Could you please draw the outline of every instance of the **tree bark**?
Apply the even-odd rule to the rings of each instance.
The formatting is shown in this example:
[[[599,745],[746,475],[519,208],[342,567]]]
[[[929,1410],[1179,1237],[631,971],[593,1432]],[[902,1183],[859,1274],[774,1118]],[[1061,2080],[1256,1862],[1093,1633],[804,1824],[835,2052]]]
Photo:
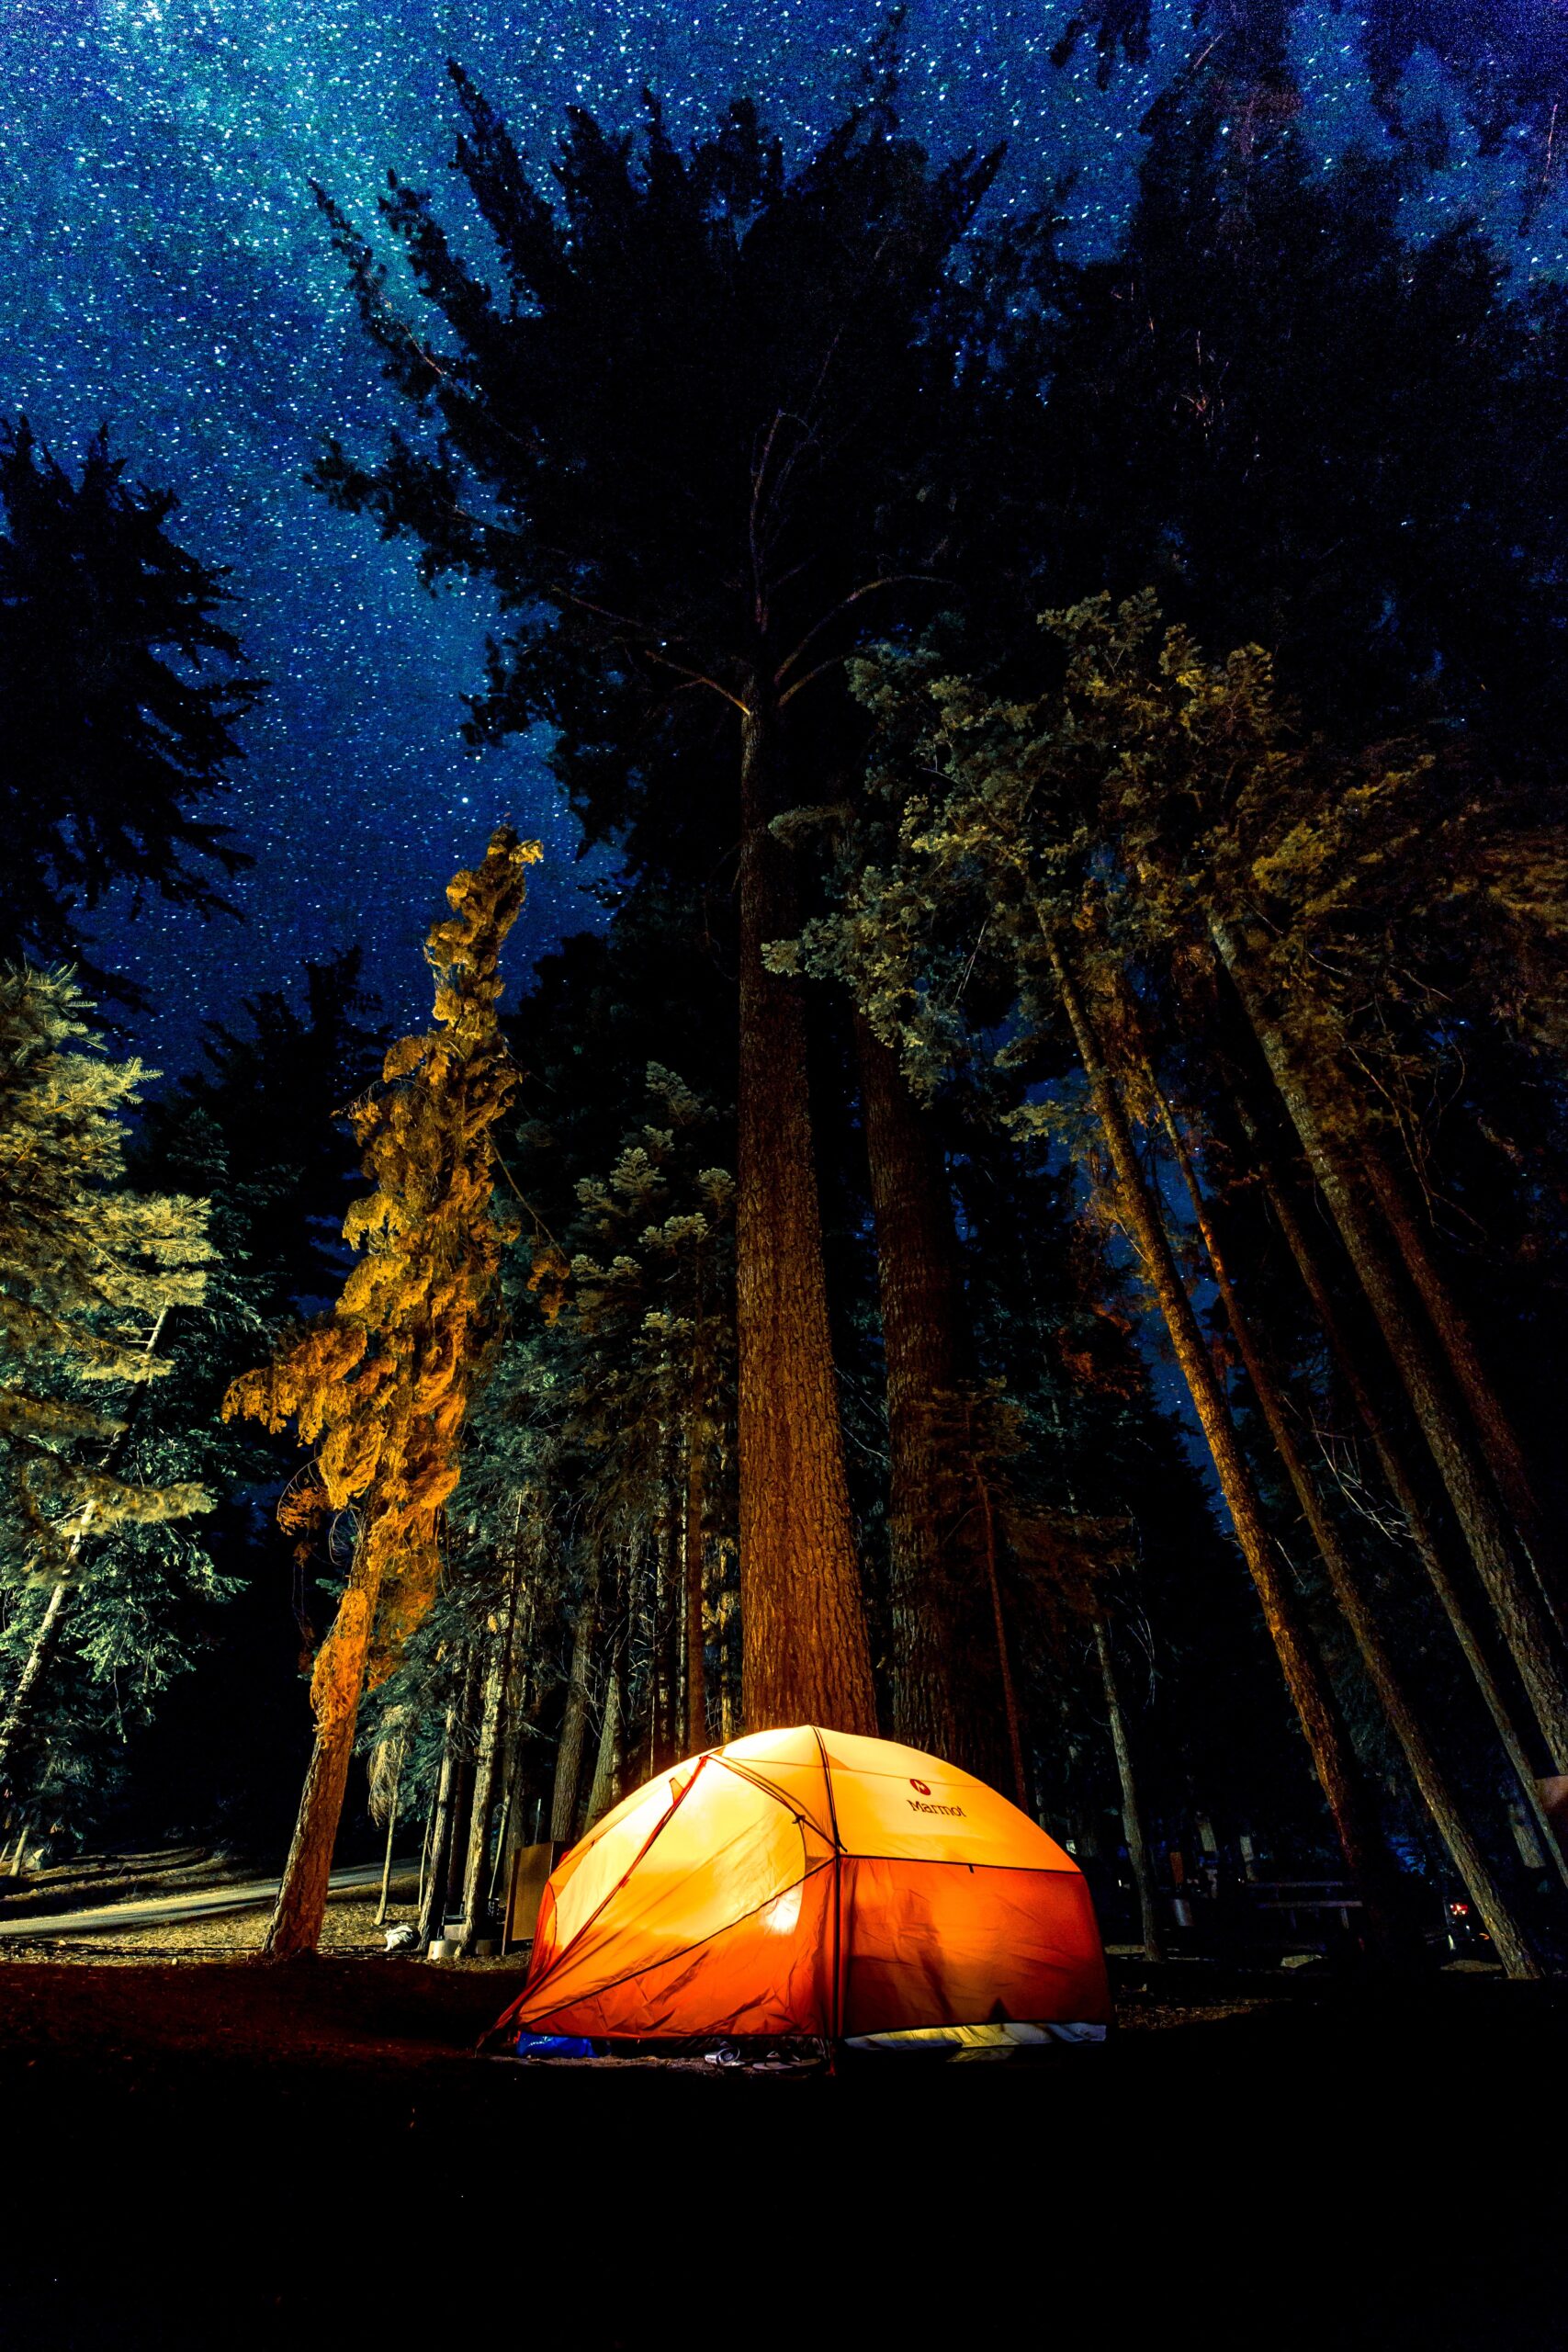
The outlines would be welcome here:
[[[1540,1963],[1495,1875],[1445,1770],[1429,1743],[1364,1591],[1361,1577],[1317,1491],[1291,1423],[1286,1401],[1233,1284],[1185,1139],[1151,1069],[1145,1072],[1170,1140],[1233,1336],[1273,1442],[1374,1690],[1401,1748],[1412,1779],[1510,1977],[1530,1980],[1542,1974]]]
[[[595,1764],[587,1806],[585,1834],[616,1801],[616,1785],[619,1748],[620,1687],[618,1668],[613,1661],[607,1672],[603,1718]]]
[[[70,1589],[68,1579],[61,1579],[54,1584],[20,1673],[0,1721],[0,1777],[8,1768],[19,1731],[27,1716],[34,1689],[40,1679],[56,1628],[62,1614]]]
[[[1398,1436],[1371,1391],[1317,1254],[1289,1196],[1276,1172],[1248,1111],[1241,1104],[1238,1112],[1262,1180],[1265,1196],[1284,1238],[1353,1406],[1372,1443],[1386,1485],[1404,1519],[1415,1548],[1446,1614],[1549,1855],[1564,1886],[1568,1888],[1568,1858],[1544,1799],[1521,1732],[1446,1563]]]
[[[701,1430],[694,1409],[688,1417],[682,1536],[682,1557],[684,1597],[684,1638],[685,1754],[700,1754],[708,1745],[705,1669],[705,1537],[704,1462]]]
[[[1526,1690],[1555,1770],[1568,1770],[1568,1691],[1555,1656],[1550,1623],[1533,1578],[1520,1571],[1492,1496],[1484,1463],[1468,1438],[1448,1395],[1429,1347],[1406,1311],[1391,1267],[1350,1176],[1326,1136],[1283,1035],[1268,1015],[1235,928],[1215,916],[1210,927],[1245,1012],[1345,1243],[1450,1500]]]
[[[438,1787],[433,1793],[427,1809],[422,1845],[416,1894],[415,1915],[416,1920],[423,1917],[431,1850],[438,1802]]]
[[[597,1611],[598,1577],[596,1567],[586,1586],[575,1624],[567,1697],[557,1753],[549,1835],[554,1841],[567,1842],[573,1837],[588,1701],[588,1684]]]
[[[1047,949],[1113,1164],[1122,1211],[1158,1305],[1198,1419],[1343,1851],[1348,1871],[1361,1894],[1371,1949],[1388,1958],[1402,1956],[1403,1941],[1392,1896],[1393,1871],[1339,1709],[1294,1595],[1282,1576],[1258,1496],[1190,1299],[1179,1274],[1165,1227],[1142,1170],[1125,1114],[1059,939],[1045,933]]]
[[[503,1696],[509,1660],[511,1626],[492,1626],[489,1633],[462,1896],[463,1927],[459,1945],[460,1955],[468,1956],[488,1925],[490,1831],[499,1776]]]
[[[1475,1429],[1486,1463],[1561,1635],[1563,1629],[1559,1602],[1560,1547],[1553,1544],[1518,1436],[1488,1374],[1470,1324],[1427,1247],[1403,1177],[1382,1148],[1374,1141],[1361,1152],[1363,1167],[1410,1279],[1420,1298]]]
[[[521,1542],[514,1546],[513,1622],[508,1648],[507,1680],[503,1702],[503,1756],[502,1769],[506,1826],[505,1844],[498,1849],[497,1871],[500,1883],[508,1883],[511,1849],[524,1841],[525,1819],[525,1731],[530,1708],[531,1649],[536,1610],[536,1586],[524,1573]],[[520,1536],[522,1518],[520,1504],[517,1531]],[[540,1546],[536,1543],[536,1564]]]
[[[990,1777],[994,1758],[965,1734],[977,1728],[959,1704],[959,1576],[944,1554],[956,1545],[965,1550],[972,1586],[981,1581],[965,1516],[945,1535],[932,1507],[937,1495],[961,1491],[966,1481],[952,1453],[952,1433],[939,1408],[956,1393],[969,1366],[964,1298],[943,1155],[910,1094],[895,1057],[857,1008],[854,1027],[876,1245],[889,1445],[887,1522],[891,1655],[891,1727],[896,1739]]]
[[[285,1960],[317,1950],[325,1911],[334,1847],[351,1763],[381,1572],[367,1546],[361,1543],[333,1623],[314,1661],[310,1687],[316,1734],[279,1894],[263,1949],[269,1959]]]
[[[877,1723],[831,1351],[808,1090],[805,1006],[800,984],[764,970],[761,948],[798,927],[790,854],[769,829],[783,802],[778,725],[759,678],[743,729],[739,891],[739,1043],[737,1221],[736,1225],[743,1713],[749,1732],[807,1722],[874,1735]]]
[[[1115,1672],[1109,1628],[1103,1616],[1095,1615],[1094,1634],[1120,1785],[1123,1829],[1139,1903],[1142,1938],[1145,1956],[1152,1962],[1163,1961],[1166,1953],[1159,1926],[1152,1869],[1136,1789],[1131,1745]]]
[[[448,1843],[443,1921],[458,1918],[468,1854],[475,1781],[475,1767],[472,1747],[473,1722],[479,1679],[480,1645],[477,1640],[468,1642],[457,1720],[457,1753]]]
[[[1021,1713],[1013,1671],[999,1576],[994,1502],[984,1465],[977,1455],[970,1464],[982,1532],[982,1553],[991,1609],[1004,1721],[1016,1804],[1026,1813],[1032,1813],[1026,1768]]]
[[[400,1755],[399,1766],[388,1801],[388,1822],[378,1908],[375,1917],[375,1924],[379,1927],[385,1924],[389,1903],[395,1836],[399,1818],[398,1803],[403,1758]]]
[[[450,1836],[458,1767],[457,1744],[461,1702],[457,1695],[448,1705],[430,1841],[428,1863],[417,1930],[422,1948],[444,1932]]]
[[[681,1692],[681,1636],[684,1612],[684,1570],[681,1546],[684,1521],[679,1530],[671,1480],[661,1481],[661,1503],[655,1535],[656,1557],[655,1611],[655,1715],[654,1770],[662,1770],[680,1759],[680,1735],[685,1723]]]

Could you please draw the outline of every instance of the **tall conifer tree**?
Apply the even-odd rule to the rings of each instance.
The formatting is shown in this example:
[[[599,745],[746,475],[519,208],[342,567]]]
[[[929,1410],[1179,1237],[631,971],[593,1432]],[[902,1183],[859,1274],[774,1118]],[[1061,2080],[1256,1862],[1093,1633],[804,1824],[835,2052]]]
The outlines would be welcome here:
[[[436,975],[434,1032],[402,1040],[386,1055],[382,1085],[351,1112],[374,1190],[351,1206],[344,1232],[364,1253],[331,1313],[263,1368],[233,1384],[224,1411],[254,1415],[276,1430],[291,1420],[314,1454],[304,1484],[286,1499],[285,1521],[302,1532],[333,1513],[353,1510],[357,1528],[349,1582],[311,1676],[316,1739],[266,1951],[276,1959],[314,1949],[319,1938],[363,1691],[389,1673],[435,1596],[443,1508],[459,1480],[458,1442],[486,1345],[506,1226],[493,1210],[492,1133],[515,1083],[497,1021],[501,949],[525,899],[524,869],[540,852],[504,829],[493,836],[484,862],[448,885],[451,917],[433,927],[424,952]]]
[[[625,828],[634,865],[697,866],[738,851],[739,1048],[737,1227],[741,1546],[747,1720],[754,1725],[811,1717],[871,1731],[875,1714],[831,1358],[808,1096],[805,1012],[796,984],[763,968],[763,943],[795,928],[801,882],[794,852],[774,826],[819,764],[821,712],[863,628],[939,594],[949,575],[971,374],[978,353],[949,257],[993,178],[996,155],[935,167],[896,127],[889,78],[794,173],[747,104],[682,155],[655,109],[639,148],[574,113],[549,202],[529,179],[501,119],[457,68],[465,126],[456,158],[498,245],[510,284],[494,293],[457,256],[427,198],[396,182],[384,208],[435,317],[443,348],[397,313],[368,247],[335,212],[336,232],[388,374],[435,428],[370,468],[335,448],[321,470],[333,495],[423,543],[428,572],[466,568],[497,582],[509,610],[530,615],[497,650],[473,730],[487,738],[547,718],[558,731],[557,762],[592,828]]]

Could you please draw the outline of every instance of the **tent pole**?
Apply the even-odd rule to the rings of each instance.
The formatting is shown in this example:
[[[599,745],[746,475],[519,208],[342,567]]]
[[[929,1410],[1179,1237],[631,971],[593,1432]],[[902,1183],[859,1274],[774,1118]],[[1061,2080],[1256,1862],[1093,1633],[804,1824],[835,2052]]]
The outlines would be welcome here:
[[[833,1847],[833,1922],[832,1984],[829,2043],[829,2071],[835,2071],[837,2043],[841,2038],[842,2020],[841,1869],[842,1849],[838,1826],[830,1766],[819,1730],[812,1726],[821,1760]]]

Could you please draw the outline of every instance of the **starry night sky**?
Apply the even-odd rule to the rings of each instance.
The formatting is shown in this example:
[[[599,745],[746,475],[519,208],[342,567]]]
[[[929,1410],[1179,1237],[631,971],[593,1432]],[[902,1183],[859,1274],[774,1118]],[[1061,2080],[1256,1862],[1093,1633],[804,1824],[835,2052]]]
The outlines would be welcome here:
[[[502,814],[547,843],[512,956],[515,975],[564,933],[597,920],[570,820],[533,744],[475,757],[459,741],[462,688],[478,681],[489,598],[477,589],[421,590],[411,553],[330,508],[301,479],[328,429],[364,446],[390,416],[394,397],[374,372],[307,185],[318,177],[367,229],[386,169],[450,192],[449,217],[461,220],[444,61],[457,55],[506,112],[526,157],[543,167],[568,102],[628,123],[645,83],[660,89],[677,136],[739,91],[753,92],[796,150],[822,130],[858,87],[856,65],[879,19],[875,0],[9,0],[0,35],[0,412],[22,411],[68,462],[102,421],[136,478],[178,492],[177,535],[207,560],[231,567],[237,628],[271,692],[248,721],[229,819],[257,865],[233,887],[244,924],[118,903],[101,925],[99,957],[140,983],[152,1002],[137,1041],[172,1070],[191,1063],[202,1017],[229,1017],[252,989],[288,984],[302,958],[363,941],[368,978],[397,1026],[423,1025],[429,995],[417,947],[449,873],[476,855]],[[1047,56],[1069,10],[1048,0],[913,0],[906,119],[941,148],[1007,136],[1009,172],[996,201],[1076,167],[1073,215],[1080,251],[1113,237],[1137,167],[1139,119],[1190,38],[1190,6],[1156,5],[1149,66],[1095,89],[1091,57],[1058,73]],[[1320,146],[1381,141],[1359,67],[1355,11],[1303,10],[1296,59]],[[1466,205],[1517,221],[1517,159],[1480,159],[1429,60],[1416,96],[1456,120],[1456,166],[1424,198],[1415,232]],[[1520,267],[1561,267],[1561,220],[1547,217],[1512,246]]]

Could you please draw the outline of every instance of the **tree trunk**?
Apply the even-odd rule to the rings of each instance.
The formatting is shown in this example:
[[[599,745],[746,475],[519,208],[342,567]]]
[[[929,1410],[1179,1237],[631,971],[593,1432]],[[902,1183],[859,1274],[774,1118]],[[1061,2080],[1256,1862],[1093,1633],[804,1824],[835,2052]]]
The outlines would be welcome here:
[[[1264,1010],[1242,945],[1233,927],[1215,917],[1211,925],[1213,935],[1322,1192],[1328,1204],[1410,1400],[1530,1702],[1555,1770],[1568,1770],[1568,1693],[1554,1653],[1551,1626],[1533,1578],[1520,1572],[1492,1497],[1484,1464],[1461,1425],[1428,1346],[1404,1308],[1393,1272],[1351,1178],[1327,1140],[1283,1035]]]
[[[968,1519],[945,1538],[933,1507],[934,1498],[967,1483],[952,1453],[951,1428],[939,1408],[956,1393],[969,1365],[964,1300],[943,1155],[912,1098],[894,1056],[857,1009],[854,1028],[876,1246],[889,1446],[887,1521],[891,1656],[891,1729],[896,1739],[991,1777],[995,1759],[976,1747],[958,1699],[960,1578],[943,1554],[948,1545],[967,1544]],[[972,1556],[965,1562],[977,1587],[979,1565]]]
[[[597,1614],[598,1575],[596,1567],[587,1582],[577,1617],[566,1702],[557,1753],[549,1835],[557,1842],[570,1841],[573,1836],[585,1727],[592,1649]]]
[[[438,1802],[438,1791],[434,1791],[427,1810],[422,1846],[416,1893],[415,1915],[416,1920],[424,1917],[424,1905],[433,1838]]]
[[[419,1941],[423,1948],[444,1931],[451,1826],[458,1767],[457,1744],[459,1730],[460,1698],[456,1696],[448,1705],[425,1877],[418,1925]]]
[[[268,1959],[283,1960],[317,1950],[330,1886],[332,1861],[351,1763],[380,1575],[367,1544],[361,1544],[333,1623],[314,1661],[310,1689],[317,1729],[279,1894],[263,1948]]]
[[[654,1770],[662,1770],[680,1759],[680,1732],[685,1717],[680,1702],[681,1634],[684,1611],[684,1567],[678,1555],[679,1536],[671,1482],[661,1480],[661,1503],[656,1530],[655,1645],[655,1708]]]
[[[388,1822],[378,1902],[374,1922],[378,1927],[384,1926],[388,1908],[395,1838],[399,1816],[398,1803],[403,1758],[400,1753],[398,1769],[388,1801]]]
[[[790,854],[770,831],[770,820],[784,806],[777,725],[759,678],[743,731],[739,887],[739,1040],[737,1222],[736,1226],[743,1709],[748,1731],[809,1722],[874,1736],[877,1724],[830,1343],[808,1090],[805,1006],[800,984],[763,969],[761,949],[798,926]]]
[[[1362,1151],[1361,1161],[1405,1268],[1419,1296],[1476,1430],[1485,1460],[1561,1634],[1562,1630],[1556,1587],[1561,1566],[1561,1548],[1553,1544],[1517,1434],[1487,1374],[1471,1327],[1427,1245],[1402,1176],[1380,1146],[1374,1142]]]
[[[1269,1206],[1290,1250],[1341,1379],[1376,1452],[1385,1483],[1406,1524],[1413,1544],[1443,1608],[1525,1798],[1564,1887],[1568,1887],[1568,1858],[1542,1795],[1539,1778],[1512,1711],[1443,1557],[1400,1441],[1360,1369],[1358,1350],[1348,1334],[1315,1250],[1269,1159],[1251,1115],[1242,1104],[1239,1112]]]
[[[694,1408],[688,1416],[686,1444],[682,1545],[684,1600],[684,1630],[685,1751],[688,1756],[702,1752],[708,1746],[705,1643],[705,1543],[704,1464],[702,1432]]]
[[[1349,1626],[1364,1667],[1405,1759],[1412,1779],[1491,1937],[1509,1977],[1536,1978],[1543,1973],[1526,1932],[1514,1915],[1443,1768],[1431,1747],[1364,1591],[1360,1576],[1320,1498],[1292,1427],[1286,1401],[1234,1288],[1184,1137],[1152,1070],[1144,1070],[1171,1142],[1233,1336],[1269,1432],[1327,1576],[1337,1603]]]
[[[55,1582],[0,1724],[0,1778],[8,1768],[19,1731],[25,1720],[35,1687],[41,1676],[52,1638],[65,1606],[70,1588],[67,1579]]]
[[[616,1783],[619,1757],[619,1727],[620,1696],[618,1668],[613,1661],[607,1672],[601,1733],[588,1803],[585,1830],[591,1830],[598,1819],[616,1803]]]
[[[513,1626],[508,1647],[507,1682],[503,1702],[503,1744],[502,1778],[506,1843],[498,1849],[497,1869],[500,1883],[508,1884],[511,1848],[525,1841],[525,1736],[530,1706],[532,1638],[536,1612],[536,1586],[525,1577],[520,1547],[514,1552]]]
[[[1157,1962],[1166,1957],[1159,1926],[1152,1869],[1137,1796],[1132,1751],[1114,1668],[1109,1628],[1103,1617],[1097,1615],[1094,1621],[1095,1642],[1120,1784],[1123,1829],[1139,1903],[1143,1945],[1147,1959]]]
[[[480,1675],[481,1645],[478,1639],[468,1643],[457,1724],[457,1751],[448,1844],[445,1897],[441,1927],[444,1932],[446,1921],[458,1917],[468,1854],[475,1781],[472,1729]]]
[[[492,1626],[489,1634],[479,1736],[474,1769],[474,1788],[462,1894],[463,1928],[458,1951],[467,1957],[488,1925],[490,1831],[499,1775],[503,1695],[508,1668],[511,1626]]]
[[[971,1466],[983,1536],[983,1555],[993,1622],[1005,1726],[1016,1802],[1026,1814],[1032,1812],[1019,1703],[1013,1674],[999,1577],[994,1507],[989,1484],[983,1465],[976,1456]]]
[[[1047,948],[1114,1168],[1121,1209],[1158,1305],[1205,1441],[1340,1843],[1348,1873],[1361,1894],[1371,1948],[1391,1958],[1400,1952],[1402,1942],[1392,1896],[1393,1874],[1374,1814],[1331,1686],[1313,1646],[1298,1600],[1282,1576],[1254,1484],[1189,1296],[1179,1278],[1164,1226],[1140,1165],[1129,1125],[1059,940],[1046,933]]]

